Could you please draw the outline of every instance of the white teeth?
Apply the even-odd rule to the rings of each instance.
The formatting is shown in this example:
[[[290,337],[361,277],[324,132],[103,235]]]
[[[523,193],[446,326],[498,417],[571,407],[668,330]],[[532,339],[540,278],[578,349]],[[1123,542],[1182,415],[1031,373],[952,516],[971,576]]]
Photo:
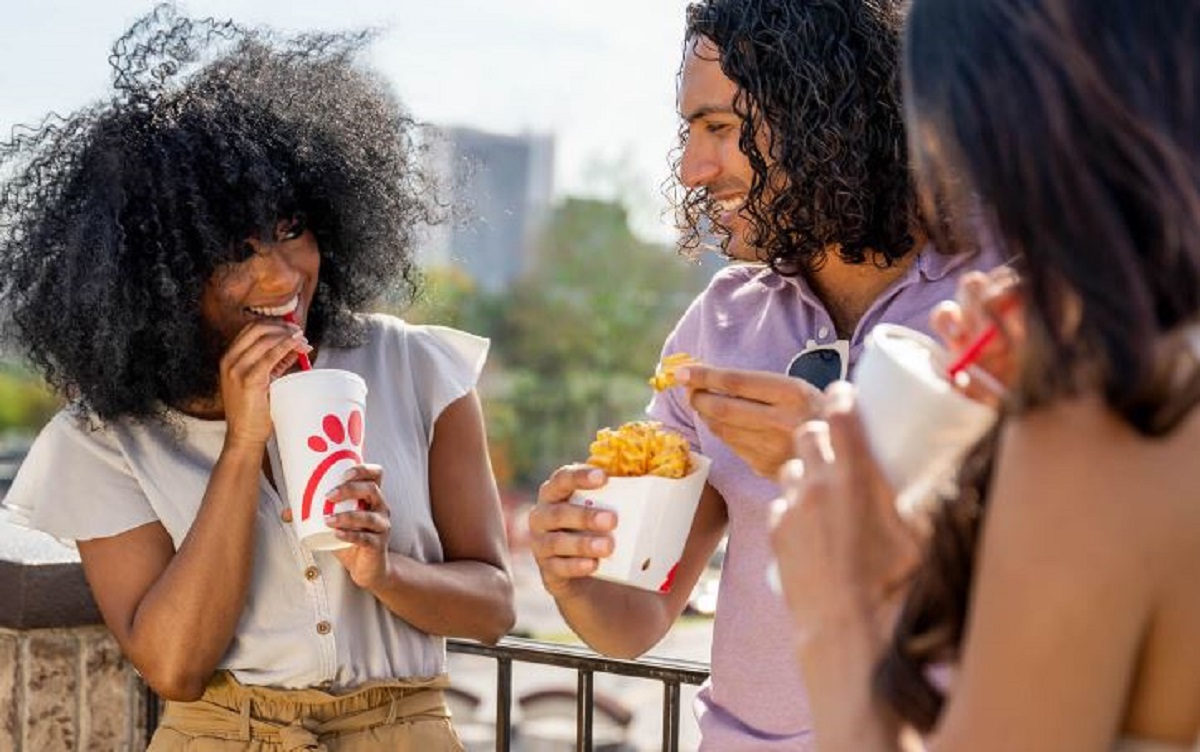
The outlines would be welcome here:
[[[247,307],[247,310],[257,315],[267,317],[281,317],[289,313],[293,313],[298,308],[299,302],[299,297],[298,295],[282,306],[274,307]]]

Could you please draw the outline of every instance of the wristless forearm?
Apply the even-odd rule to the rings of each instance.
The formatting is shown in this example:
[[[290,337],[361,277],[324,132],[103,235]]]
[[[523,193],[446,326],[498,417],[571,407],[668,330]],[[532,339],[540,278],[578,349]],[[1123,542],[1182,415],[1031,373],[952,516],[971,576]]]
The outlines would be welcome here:
[[[873,692],[872,677],[883,646],[881,637],[868,616],[853,609],[849,609],[832,620],[797,635],[795,648],[807,689],[816,732],[821,741],[822,752],[892,752],[900,749],[898,739],[899,726],[894,715]]]
[[[669,613],[664,597],[657,594],[598,580],[591,579],[577,583],[586,586],[585,590],[573,595],[556,597],[556,604],[564,619],[575,633],[591,648],[604,655],[623,658],[636,658],[657,644],[672,626],[675,615]]]
[[[393,552],[389,556],[388,574],[371,591],[389,610],[413,626],[430,634],[452,637],[464,637],[490,642],[496,641],[510,629],[515,618],[511,577],[503,568],[484,561],[457,561],[441,563],[423,563]]]
[[[262,455],[250,450],[224,451],[215,466],[195,521],[165,570],[140,603],[131,626],[134,643],[142,646],[146,662],[171,678],[170,683],[206,681],[229,646],[243,609],[251,581]],[[146,674],[147,667],[138,666]]]

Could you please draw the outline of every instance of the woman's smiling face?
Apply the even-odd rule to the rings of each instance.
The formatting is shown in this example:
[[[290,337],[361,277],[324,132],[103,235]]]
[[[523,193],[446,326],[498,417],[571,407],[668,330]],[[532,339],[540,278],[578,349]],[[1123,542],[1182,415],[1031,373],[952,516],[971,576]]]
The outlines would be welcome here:
[[[200,310],[206,326],[224,351],[245,327],[256,320],[269,319],[281,320],[290,313],[301,328],[305,327],[308,312],[317,286],[320,263],[320,255],[316,237],[307,227],[302,214],[276,223],[274,241],[266,242],[252,238],[245,240],[245,260],[220,265],[211,275],[201,297]]]

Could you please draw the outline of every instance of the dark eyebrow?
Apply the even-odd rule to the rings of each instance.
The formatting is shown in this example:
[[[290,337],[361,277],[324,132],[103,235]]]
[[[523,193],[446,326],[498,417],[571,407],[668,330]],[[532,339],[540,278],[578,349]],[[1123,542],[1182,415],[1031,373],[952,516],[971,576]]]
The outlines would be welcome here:
[[[685,115],[681,113],[681,117],[689,124],[698,119],[711,115],[737,115],[732,106],[726,105],[703,105]]]

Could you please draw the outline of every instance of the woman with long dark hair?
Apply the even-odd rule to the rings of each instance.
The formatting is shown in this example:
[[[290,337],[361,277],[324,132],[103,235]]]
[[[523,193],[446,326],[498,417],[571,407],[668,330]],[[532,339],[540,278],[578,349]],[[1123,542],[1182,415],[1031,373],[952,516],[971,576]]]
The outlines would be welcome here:
[[[5,500],[21,522],[77,543],[84,570],[106,623],[139,673],[168,703],[151,750],[459,750],[441,689],[446,686],[444,635],[496,641],[513,622],[512,590],[499,505],[475,383],[487,353],[487,341],[462,332],[361,312],[391,288],[412,288],[417,231],[432,215],[413,122],[381,80],[356,61],[369,36],[310,34],[289,38],[223,21],[187,19],[163,5],[116,42],[112,57],[114,91],[108,100],[24,131],[0,149],[0,293],[5,331],[70,403],[39,435]],[[268,384],[295,367],[303,354],[317,367],[350,370],[367,382],[366,463],[349,469],[329,499],[358,501],[358,509],[325,518],[335,537],[351,545],[333,552],[303,548],[290,526],[270,416]],[[355,432],[337,425],[326,433],[335,444]]]
[[[1008,363],[1010,396],[1000,426],[964,463],[957,493],[941,500],[924,543],[895,513],[892,493],[868,451],[848,386],[832,389],[827,421],[811,424],[797,436],[798,462],[784,472],[789,497],[773,535],[821,750],[899,750],[904,728],[918,730],[936,750],[1197,750],[1200,721],[1200,463],[1200,120],[1200,5],[1193,0],[914,0],[905,45],[908,126],[922,192],[928,202],[951,208],[982,197],[984,226],[1022,257],[1017,310],[1000,315],[994,300],[1014,293],[977,276],[965,282],[963,305],[939,316],[951,349],[959,349],[990,319],[1006,333],[987,357]],[[965,233],[978,215],[950,223]]]

